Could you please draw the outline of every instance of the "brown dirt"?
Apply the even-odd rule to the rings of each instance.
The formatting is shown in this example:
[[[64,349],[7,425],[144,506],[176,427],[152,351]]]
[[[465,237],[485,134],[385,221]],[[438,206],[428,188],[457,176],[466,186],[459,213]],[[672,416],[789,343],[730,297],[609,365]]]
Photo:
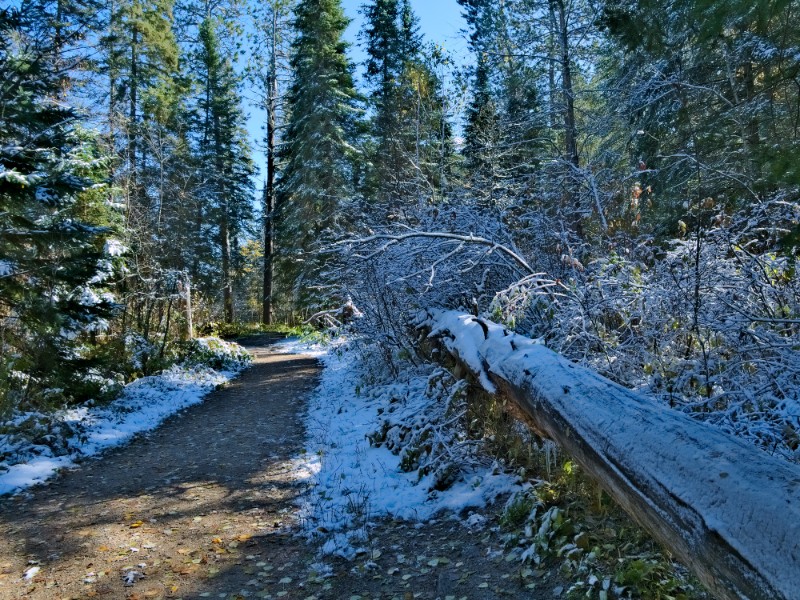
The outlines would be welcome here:
[[[552,598],[559,579],[548,572],[532,572],[498,554],[500,541],[491,512],[487,527],[474,532],[446,517],[423,526],[387,521],[372,530],[369,554],[352,561],[327,560],[334,572],[325,578],[314,573],[317,549],[298,536],[297,500],[304,488],[292,479],[292,460],[302,449],[304,436],[302,416],[309,395],[316,385],[321,367],[313,358],[269,352],[264,337],[249,339],[247,345],[255,357],[253,367],[228,386],[209,395],[204,403],[173,417],[156,430],[56,478],[53,482],[0,502],[0,599],[82,600],[87,598],[137,600],[216,598],[329,598],[470,599],[499,598]],[[27,580],[24,574],[36,566],[40,570]]]

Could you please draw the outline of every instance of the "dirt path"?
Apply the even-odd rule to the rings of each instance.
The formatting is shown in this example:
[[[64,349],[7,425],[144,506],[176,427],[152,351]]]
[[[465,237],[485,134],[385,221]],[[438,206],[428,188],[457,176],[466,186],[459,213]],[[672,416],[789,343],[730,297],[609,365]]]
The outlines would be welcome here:
[[[57,478],[54,482],[14,498],[0,500],[0,599],[81,600],[92,598],[129,600],[282,598],[318,600],[397,599],[444,600],[514,598],[540,599],[557,597],[563,588],[552,573],[527,570],[504,554],[495,511],[485,511],[481,525],[472,529],[447,517],[424,525],[385,521],[372,529],[368,553],[350,561],[326,559],[326,572],[319,573],[317,551],[298,537],[297,499],[304,489],[291,479],[292,459],[302,450],[304,435],[302,416],[308,396],[317,384],[320,367],[313,358],[269,352],[266,339],[250,339],[247,345],[255,357],[254,366],[227,387],[210,395],[205,402],[173,417],[155,431]]]
[[[29,494],[0,501],[0,598],[68,599],[100,598],[140,600],[154,598],[229,597],[248,587],[256,572],[267,572],[257,592],[272,586],[275,594],[286,588],[280,573],[292,564],[305,563],[308,550],[288,534],[294,525],[294,502],[301,489],[289,479],[290,459],[298,454],[303,440],[302,413],[307,395],[315,388],[320,367],[314,358],[270,353],[255,340],[253,367],[227,387],[211,394],[204,403],[172,418],[155,431],[61,476],[49,486],[36,488]],[[39,571],[26,581],[20,576],[37,566]]]

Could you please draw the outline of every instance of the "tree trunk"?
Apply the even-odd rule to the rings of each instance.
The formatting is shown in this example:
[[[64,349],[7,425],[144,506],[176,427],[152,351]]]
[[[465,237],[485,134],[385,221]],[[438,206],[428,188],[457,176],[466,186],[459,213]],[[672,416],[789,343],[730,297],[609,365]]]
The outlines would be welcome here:
[[[274,244],[275,191],[276,165],[275,161],[276,147],[276,116],[278,91],[277,70],[277,12],[273,6],[272,17],[271,57],[268,78],[267,129],[267,177],[264,193],[264,262],[263,285],[262,323],[269,325],[273,320],[273,292]]]
[[[554,12],[558,22],[553,23],[558,29],[556,33],[559,42],[560,60],[562,79],[561,85],[564,132],[564,159],[571,167],[566,176],[567,181],[564,187],[564,205],[571,214],[569,219],[572,223],[573,229],[579,237],[583,239],[582,212],[580,202],[580,196],[577,192],[577,185],[574,185],[574,174],[572,170],[577,170],[580,164],[577,142],[577,131],[574,102],[574,92],[572,79],[568,24],[564,0],[550,0],[551,16]]]
[[[191,279],[189,275],[185,274],[185,278],[178,283],[178,290],[183,300],[185,315],[185,320],[184,325],[181,331],[181,340],[185,341],[193,339],[194,335],[193,328],[193,323],[191,291]]]
[[[231,324],[234,322],[233,288],[231,272],[231,243],[229,226],[227,214],[225,214],[221,220],[220,225],[220,244],[222,256],[223,303],[224,317],[226,323]]]
[[[129,83],[130,95],[129,120],[128,127],[128,154],[130,186],[130,193],[136,196],[137,179],[136,175],[137,163],[136,159],[137,147],[137,137],[136,124],[137,114],[138,56],[138,32],[134,29],[132,37],[131,50],[131,56],[130,79]]]
[[[558,16],[558,33],[560,49],[560,61],[562,69],[562,92],[564,99],[563,116],[565,131],[565,157],[574,167],[579,167],[579,157],[577,143],[577,133],[574,102],[574,93],[571,72],[569,41],[564,0],[551,0],[555,3]]]
[[[268,180],[264,192],[264,262],[263,287],[262,323],[267,325],[272,324],[273,318],[273,285],[274,251],[274,196],[269,184],[269,165],[268,167]]]

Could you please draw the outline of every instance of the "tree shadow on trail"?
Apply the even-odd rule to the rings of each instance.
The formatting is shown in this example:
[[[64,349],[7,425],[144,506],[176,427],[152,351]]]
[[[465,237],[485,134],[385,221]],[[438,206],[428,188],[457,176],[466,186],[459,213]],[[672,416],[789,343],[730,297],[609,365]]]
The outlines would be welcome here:
[[[304,432],[302,416],[308,398],[317,384],[321,365],[313,358],[268,352],[256,346],[254,365],[228,386],[209,395],[204,402],[168,419],[158,429],[56,478],[50,485],[40,486],[14,498],[0,499],[0,534],[7,543],[0,550],[0,598],[144,598],[195,597],[211,589],[218,598],[220,586],[236,588],[261,562],[262,579],[308,550],[287,534],[296,524],[296,502],[303,489],[292,462],[303,450]],[[19,579],[31,564],[41,569],[26,582]]]

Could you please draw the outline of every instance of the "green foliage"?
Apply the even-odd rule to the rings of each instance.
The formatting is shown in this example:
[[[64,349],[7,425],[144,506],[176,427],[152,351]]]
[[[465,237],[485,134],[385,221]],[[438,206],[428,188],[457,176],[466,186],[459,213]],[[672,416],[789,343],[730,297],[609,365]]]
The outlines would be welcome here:
[[[209,367],[217,370],[228,371],[238,371],[248,366],[252,361],[252,357],[249,352],[237,344],[228,342],[216,337],[194,338],[180,346],[179,353],[179,361],[186,366]]]
[[[195,49],[190,58],[194,67],[198,92],[190,123],[196,146],[194,150],[198,179],[194,193],[194,214],[188,215],[190,230],[187,238],[189,254],[177,267],[185,271],[221,306],[224,320],[231,324],[235,319],[235,288],[238,284],[237,267],[244,262],[240,248],[247,245],[245,240],[253,217],[253,177],[255,170],[245,126],[245,116],[242,106],[240,90],[241,82],[230,56],[224,54],[221,32],[224,28],[217,18],[207,15],[199,25]]]
[[[394,214],[410,201],[440,197],[448,172],[447,162],[452,151],[450,125],[447,121],[441,82],[435,71],[444,64],[445,57],[434,48],[424,49],[417,20],[408,0],[373,0],[364,10],[366,25],[362,35],[367,55],[366,78],[370,91],[369,100],[374,112],[370,127],[366,154],[369,160],[363,192],[371,201]]]
[[[538,440],[507,414],[505,405],[493,396],[472,388],[468,397],[468,420],[470,436],[482,439],[495,459],[537,483],[512,495],[507,501],[499,518],[505,531],[506,549],[511,556],[540,567],[560,564],[571,585],[566,596],[571,599],[585,598],[608,600],[616,598],[667,599],[705,598],[700,586],[685,573],[645,532],[632,522],[599,486],[585,475],[575,462],[562,456],[552,443]]]
[[[347,23],[339,0],[302,0],[295,9],[297,35],[293,44],[291,63],[293,78],[288,100],[289,116],[282,159],[284,166],[278,183],[276,229],[280,254],[278,263],[284,289],[291,289],[293,305],[305,308],[325,304],[325,295],[318,286],[323,282],[324,259],[313,253],[324,239],[330,239],[335,229],[346,226],[344,210],[345,201],[351,199],[354,179],[353,163],[356,153],[353,143],[357,127],[358,112],[356,106],[357,98],[350,65],[346,55],[347,44],[342,39]]]
[[[237,322],[232,324],[224,323],[212,323],[203,329],[203,333],[225,339],[241,338],[255,335],[272,333],[290,336],[302,337],[310,334],[312,330],[306,327],[291,326],[283,324],[274,324],[268,325],[261,323],[245,323]]]
[[[114,272],[116,258],[107,252],[115,216],[102,199],[100,182],[107,174],[108,163],[93,136],[80,128],[80,119],[76,111],[59,99],[67,82],[59,66],[59,48],[51,37],[41,37],[39,15],[34,9],[24,14],[0,9],[0,69],[4,83],[0,90],[0,227],[0,357],[2,364],[0,390],[2,408],[7,411],[26,404],[49,403],[57,396],[71,402],[82,394],[73,384],[93,374],[97,366],[85,344],[106,329],[117,307],[106,287]]]
[[[507,502],[501,516],[501,524],[506,530],[507,548],[525,561],[539,566],[561,564],[564,574],[573,582],[567,592],[567,597],[574,600],[581,598],[603,600],[618,598],[687,600],[706,597],[699,586],[656,545],[651,538],[630,520],[593,481],[589,480],[573,462],[566,460],[547,482],[543,481],[528,489],[514,494]]]
[[[501,526],[512,529],[520,528],[526,523],[538,501],[533,493],[519,493],[512,496],[506,504],[501,515]]]

